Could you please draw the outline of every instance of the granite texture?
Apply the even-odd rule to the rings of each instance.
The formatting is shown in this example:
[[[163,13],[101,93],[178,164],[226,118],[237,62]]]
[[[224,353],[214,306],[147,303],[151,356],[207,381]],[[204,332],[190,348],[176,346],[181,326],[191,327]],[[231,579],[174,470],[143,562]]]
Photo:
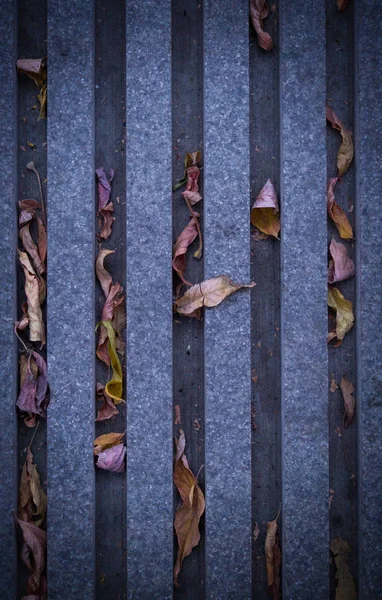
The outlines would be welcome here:
[[[51,400],[48,412],[48,592],[50,600],[91,600],[94,595],[95,542],[94,531],[94,468],[93,453],[95,396],[94,363],[95,359],[94,286],[95,198],[94,175],[93,0],[75,0],[69,3],[57,0],[48,4],[48,262],[47,333],[48,365]]]
[[[281,254],[282,276],[281,342],[282,364],[282,470],[283,494],[282,509],[283,597],[298,600],[325,599],[329,597],[328,475],[328,371],[326,338],[327,332],[327,240],[326,187],[326,131],[325,108],[326,99],[325,60],[325,4],[323,0],[308,4],[302,0],[282,2],[280,16],[280,106],[281,128]]]
[[[243,290],[232,296],[219,306],[205,311],[205,336],[206,510],[206,597],[210,600],[251,599],[251,490],[250,357],[250,290]],[[249,77],[248,4],[242,0],[215,2],[208,0],[204,3],[204,144],[205,278],[226,274],[239,282],[248,283],[250,276],[249,249]]]
[[[381,465],[382,443],[381,439],[382,423],[382,376],[381,372],[382,342],[382,313],[381,309],[382,275],[381,235],[382,219],[380,204],[382,193],[382,174],[381,167],[382,145],[382,61],[381,57],[382,25],[382,4],[377,0],[362,0],[357,4],[356,33],[356,133],[355,137],[357,194],[356,207],[356,228],[358,273],[357,306],[356,321],[357,325],[358,379],[357,397],[359,433],[358,461],[359,475],[359,544],[360,554],[359,591],[361,600],[374,600],[382,598],[382,513],[381,508],[382,490]]]
[[[128,598],[143,600],[164,600],[172,597],[173,541],[173,486],[172,479],[173,457],[172,424],[172,267],[171,112],[171,1],[127,0],[127,80],[126,201],[127,223],[126,247],[127,257],[127,493],[128,532],[127,539]]]
[[[0,99],[0,155],[3,175],[1,187],[2,209],[0,213],[0,253],[1,275],[0,298],[1,333],[0,356],[0,369],[2,406],[0,422],[0,480],[0,521],[1,525],[0,548],[0,596],[6,600],[15,600],[17,585],[15,523],[12,511],[17,508],[17,443],[16,439],[17,426],[15,408],[17,377],[16,339],[13,332],[13,326],[16,316],[16,263],[17,229],[16,212],[17,190],[16,165],[16,71],[15,67],[17,47],[16,22],[16,3],[8,0],[0,0],[0,40],[1,52],[0,77],[2,81],[8,83],[3,87]]]

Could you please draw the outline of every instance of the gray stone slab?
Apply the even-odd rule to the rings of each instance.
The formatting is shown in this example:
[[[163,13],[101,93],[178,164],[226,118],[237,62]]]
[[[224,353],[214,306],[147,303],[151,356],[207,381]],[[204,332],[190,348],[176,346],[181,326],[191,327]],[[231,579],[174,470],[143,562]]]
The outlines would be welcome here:
[[[243,600],[251,598],[251,439],[250,416],[250,291],[244,289],[218,306],[205,312],[205,392],[206,514],[206,598],[219,600],[239,598]],[[204,4],[204,145],[205,278],[225,274],[237,281],[248,283],[250,276],[249,249],[250,224],[249,216],[249,80],[248,3],[242,0],[225,0],[219,3],[208,0]]]
[[[173,486],[172,482],[173,454],[172,427],[172,274],[171,265],[172,243],[171,136],[171,1],[165,0],[159,3],[154,0],[127,0],[127,138],[126,142],[127,178],[127,236],[126,240],[127,264],[127,429],[128,597],[132,599],[162,600],[172,597],[173,543]]]
[[[361,0],[356,7],[356,134],[355,138],[357,197],[356,211],[357,281],[357,311],[356,315],[358,383],[357,396],[359,435],[358,458],[359,480],[359,587],[359,597],[363,600],[374,600],[382,597],[382,546],[380,542],[382,535],[382,490],[381,467],[382,444],[381,440],[382,424],[382,316],[381,303],[382,281],[382,261],[381,246],[382,214],[380,207],[382,192],[381,158],[382,154],[382,62],[381,58],[382,22],[382,4],[376,0]]]
[[[281,5],[280,22],[281,200],[282,224],[281,228],[282,300],[281,330],[282,374],[282,457],[283,505],[282,516],[283,597],[303,600],[329,598],[328,474],[328,375],[326,338],[327,332],[327,220],[326,197],[326,129],[325,112],[326,94],[325,61],[325,2],[321,0],[309,5],[302,0],[292,0]]]
[[[95,392],[94,369],[95,356],[94,287],[95,204],[94,175],[93,4],[92,0],[74,0],[69,3],[59,0],[48,4],[48,262],[47,334],[48,364],[51,400],[48,412],[48,591],[50,600],[91,600],[94,594],[95,543],[94,530],[94,470],[93,451]]]
[[[17,230],[16,210],[17,192],[16,159],[16,111],[17,107],[16,64],[17,56],[16,3],[8,0],[0,0],[0,43],[2,59],[0,65],[0,80],[7,83],[3,87],[0,99],[0,160],[4,175],[1,184],[2,208],[0,212],[0,262],[1,266],[0,311],[2,339],[0,346],[0,370],[2,407],[0,421],[1,434],[0,439],[0,519],[1,525],[0,548],[0,567],[2,596],[8,600],[16,598],[16,585],[17,581],[15,523],[12,511],[17,508],[17,426],[15,409],[17,377],[16,339],[13,332],[13,326],[16,316],[16,264]]]

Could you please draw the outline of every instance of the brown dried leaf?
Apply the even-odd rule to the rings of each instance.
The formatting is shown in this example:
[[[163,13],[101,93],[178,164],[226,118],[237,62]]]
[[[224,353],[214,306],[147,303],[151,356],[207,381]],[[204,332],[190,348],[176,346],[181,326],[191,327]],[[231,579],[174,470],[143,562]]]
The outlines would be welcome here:
[[[46,533],[34,524],[24,521],[16,517],[18,523],[22,530],[24,545],[21,554],[21,558],[23,562],[31,572],[28,582],[27,593],[35,593],[40,594],[46,592],[46,581],[43,573],[45,566],[46,540]]]
[[[342,143],[337,155],[337,159],[338,177],[342,177],[348,169],[354,157],[354,147],[351,134],[345,128],[342,123],[332,109],[327,106],[326,109],[326,117],[334,129],[340,131],[342,138]]]
[[[194,165],[187,168],[187,177],[186,190],[181,195],[188,201],[191,206],[193,206],[199,202],[202,198],[199,192],[198,180],[200,173],[200,169],[195,165]]]
[[[27,299],[28,307],[29,329],[30,331],[29,336],[31,341],[40,341],[42,347],[45,343],[45,328],[41,310],[40,299],[40,288],[39,279],[34,270],[26,253],[21,251],[18,248],[19,260],[24,272],[25,278],[25,292]]]
[[[336,575],[337,583],[335,600],[357,600],[357,594],[355,584],[347,564],[347,557],[351,550],[349,544],[340,537],[332,540],[330,545],[330,549],[333,554],[336,568]]]
[[[125,463],[126,447],[122,444],[118,444],[101,452],[98,456],[96,464],[98,468],[114,472],[123,472],[125,469]]]
[[[19,59],[16,64],[18,70],[31,78],[39,89],[38,97],[40,104],[39,120],[46,117],[47,94],[47,59],[45,57],[38,59]]]
[[[202,155],[200,151],[196,151],[196,152],[187,153],[185,159],[185,170],[189,167],[197,165],[201,160]]]
[[[338,384],[337,386],[336,382],[334,378],[331,379],[330,388],[330,392],[334,393],[338,388]]]
[[[19,227],[26,223],[32,220],[35,216],[37,209],[41,209],[41,204],[35,200],[31,199],[27,199],[19,201],[20,214],[19,219]]]
[[[102,400],[103,403],[102,406],[98,409],[96,421],[99,422],[107,420],[119,414],[119,412],[110,396],[105,392],[105,387],[101,384],[97,382],[97,399]]]
[[[279,211],[276,193],[273,184],[269,178],[261,190],[252,207],[251,214],[251,223],[258,229],[265,234],[278,238],[280,230],[280,220],[278,215]]]
[[[172,266],[182,281],[187,285],[191,286],[192,284],[187,281],[184,277],[184,273],[186,268],[186,255],[188,247],[191,245],[198,235],[198,230],[197,221],[198,213],[195,213],[196,217],[191,217],[191,220],[178,237],[174,245]]]
[[[20,391],[16,403],[17,407],[22,411],[28,413],[28,415],[39,415],[45,418],[48,404],[48,390],[47,365],[44,359],[37,353],[32,351],[25,363],[25,359],[20,360]],[[29,426],[34,426],[34,418],[31,423],[28,416],[24,423]]]
[[[111,432],[113,433],[108,433],[97,437],[94,441],[94,455],[98,455],[105,450],[117,445],[121,443],[126,433],[119,433]]]
[[[45,267],[42,261],[38,250],[32,238],[30,231],[30,222],[21,227],[19,231],[19,236],[22,242],[24,249],[29,255],[31,258],[36,272],[40,275],[45,272]]]
[[[203,493],[197,483],[197,479],[190,469],[184,452],[185,448],[185,436],[182,429],[179,433],[179,438],[175,440],[176,444],[176,454],[174,472],[174,482],[181,497],[183,503],[177,510],[174,523],[178,541],[178,550],[176,562],[174,568],[174,585],[178,587],[180,583],[178,579],[184,558],[191,553],[193,548],[199,543],[200,538],[199,525],[200,519],[205,509],[205,501]]]
[[[40,527],[45,519],[47,503],[46,495],[41,487],[39,474],[36,466],[33,462],[33,455],[30,449],[28,448],[26,457],[20,481],[19,494],[18,517],[24,521],[28,522],[33,521],[34,525]]]
[[[332,259],[329,263],[328,272],[328,282],[331,284],[353,277],[355,273],[355,266],[353,261],[348,256],[347,248],[342,244],[337,242],[333,237],[330,243],[329,250]]]
[[[38,233],[38,252],[45,271],[45,265],[47,250],[47,236],[45,227],[41,219],[37,217]]]
[[[180,405],[178,404],[174,406],[175,414],[175,419],[174,424],[176,425],[180,425],[181,423],[181,416]]]
[[[267,573],[268,593],[272,596],[273,600],[277,600],[281,599],[280,586],[281,551],[280,550],[277,529],[277,524],[278,514],[275,520],[268,522],[265,546],[266,568]]]
[[[105,296],[107,298],[109,292],[112,285],[112,278],[109,272],[105,269],[104,264],[104,260],[109,254],[114,254],[114,250],[103,249],[99,251],[96,261],[96,274],[101,286]]]
[[[256,283],[244,284],[234,283],[229,277],[223,275],[206,280],[200,283],[195,284],[191,288],[187,290],[183,296],[175,301],[175,307],[178,313],[187,316],[194,316],[195,311],[203,307],[214,307],[221,303],[226,298],[241,288],[252,288]]]
[[[110,237],[113,223],[115,219],[113,216],[114,210],[113,202],[110,202],[111,188],[111,183],[114,177],[114,170],[110,168],[109,179],[107,177],[103,167],[100,168],[96,169],[98,199],[98,212],[103,219],[103,225],[100,234],[99,234],[102,239],[106,240]]]
[[[250,15],[253,26],[257,35],[258,42],[261,48],[267,51],[271,51],[273,48],[273,43],[272,39],[270,35],[264,31],[263,26],[263,20],[267,17],[268,13],[268,6],[266,0],[250,0]]]
[[[355,412],[355,399],[353,396],[354,388],[353,384],[344,377],[341,378],[340,384],[340,388],[343,398],[344,402],[345,414],[345,421],[344,423],[345,427],[350,426],[353,421]]]
[[[255,526],[253,532],[253,537],[254,541],[257,541],[260,531],[260,530],[259,526],[257,522],[255,522]]]
[[[330,337],[331,340],[335,337],[339,340],[343,339],[353,326],[354,322],[354,317],[352,309],[352,303],[344,298],[341,292],[337,288],[329,286],[328,291],[328,303],[329,307],[336,311],[336,324],[335,335]]]
[[[337,0],[337,8],[342,12],[347,8],[349,0]]]
[[[329,179],[328,183],[327,194],[327,206],[328,214],[335,224],[340,235],[341,239],[353,239],[353,231],[351,226],[345,213],[341,207],[335,202],[335,197],[334,192],[336,184],[339,179],[338,177]]]

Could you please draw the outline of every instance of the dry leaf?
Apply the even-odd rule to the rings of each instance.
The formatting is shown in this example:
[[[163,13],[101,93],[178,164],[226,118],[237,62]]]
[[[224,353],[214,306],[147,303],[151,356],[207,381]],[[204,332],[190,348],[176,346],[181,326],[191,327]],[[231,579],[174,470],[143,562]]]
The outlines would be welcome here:
[[[336,382],[334,378],[331,379],[330,388],[330,390],[333,394],[338,388],[338,384],[337,386]]]
[[[21,319],[20,320],[15,322],[15,331],[18,330],[22,331],[23,330],[29,325],[28,310],[28,303],[24,302],[21,306],[22,311],[23,315]]]
[[[111,432],[97,437],[94,441],[94,455],[98,455],[105,450],[117,445],[121,443],[126,433],[119,433]]]
[[[268,6],[266,0],[250,0],[250,17],[254,28],[257,35],[258,42],[260,47],[267,51],[271,51],[273,47],[273,43],[272,39],[270,35],[264,31],[263,26],[263,20],[267,17],[268,13]]]
[[[182,281],[187,285],[193,285],[184,278],[184,274],[186,267],[186,255],[188,247],[191,245],[198,235],[198,227],[197,218],[199,217],[198,213],[195,213],[195,217],[191,217],[191,220],[178,237],[174,245],[172,266]]]
[[[116,404],[123,402],[122,395],[122,368],[116,349],[116,333],[110,321],[102,321],[96,326],[102,325],[106,328],[108,337],[108,352],[113,374],[111,380],[108,381],[105,387],[106,394],[112,398]]]
[[[253,537],[254,541],[257,541],[260,531],[260,529],[257,522],[255,522],[255,526],[253,532]]]
[[[105,387],[101,384],[97,382],[97,399],[102,400],[103,403],[101,407],[98,409],[96,421],[99,422],[107,420],[119,414],[119,412],[114,403],[112,399],[107,395],[105,391]]]
[[[24,249],[29,255],[31,258],[36,272],[40,275],[45,272],[45,267],[41,259],[40,254],[31,236],[30,229],[30,222],[21,227],[19,231],[19,236],[22,242]]]
[[[113,202],[110,202],[111,188],[111,183],[114,177],[114,170],[110,168],[109,179],[107,177],[103,167],[96,169],[97,186],[98,196],[98,213],[103,219],[103,225],[99,236],[106,241],[110,237],[114,220],[115,220],[113,216],[114,210]]]
[[[123,472],[125,469],[125,463],[126,447],[122,444],[118,444],[103,451],[98,454],[98,458],[96,463],[97,467],[102,469],[107,470],[114,472]]]
[[[355,600],[358,598],[354,581],[347,564],[347,557],[351,550],[349,544],[340,537],[332,540],[330,545],[330,549],[333,554],[336,568],[336,576],[337,582],[335,600]]]
[[[33,462],[33,455],[30,449],[28,448],[26,457],[20,481],[19,494],[18,517],[24,521],[31,522],[39,528],[45,519],[47,502],[46,494],[41,487],[39,474],[36,466]]]
[[[124,341],[122,337],[122,332],[125,327],[126,320],[125,313],[125,297],[122,286],[119,283],[113,284],[112,278],[109,272],[104,268],[104,261],[107,256],[114,253],[114,251],[102,249],[99,253],[96,260],[96,274],[106,298],[101,317],[101,321],[110,321],[116,334],[116,350],[123,355],[124,347]],[[108,336],[106,328],[101,323],[100,328],[100,332],[97,349],[97,357],[110,367],[110,359],[108,349]]]
[[[351,226],[345,213],[341,207],[335,202],[335,196],[334,192],[336,184],[339,179],[340,178],[333,178],[328,180],[327,197],[327,206],[328,214],[335,224],[340,235],[341,239],[353,239],[353,231]]]
[[[174,424],[176,425],[180,425],[181,423],[181,416],[180,405],[178,404],[174,406],[175,414],[175,419]]]
[[[34,593],[41,594],[46,591],[46,581],[43,573],[45,566],[46,538],[46,533],[41,529],[32,523],[26,522],[16,517],[16,519],[22,530],[24,542],[20,557],[23,562],[31,572],[31,574],[28,580],[27,593]]]
[[[281,598],[280,587],[281,550],[280,550],[277,529],[277,524],[278,514],[276,519],[268,523],[267,528],[267,532],[265,544],[265,549],[266,565],[267,577],[268,591],[274,600],[278,600]]]
[[[41,310],[40,299],[40,288],[39,279],[34,270],[26,253],[21,251],[18,248],[19,260],[24,272],[25,278],[25,293],[27,298],[28,308],[29,330],[30,330],[29,337],[31,341],[40,341],[42,347],[45,343],[45,328]]]
[[[178,541],[178,551],[176,561],[174,568],[174,585],[179,586],[178,578],[184,558],[191,553],[193,548],[199,543],[200,538],[199,525],[200,519],[205,509],[205,503],[204,496],[197,482],[197,479],[190,469],[184,452],[185,448],[185,436],[183,430],[179,431],[179,439],[175,439],[176,445],[176,452],[174,472],[174,482],[182,500],[182,504],[177,510],[174,523]]]
[[[340,387],[344,402],[345,414],[345,419],[344,423],[345,427],[350,426],[353,421],[355,412],[355,399],[353,396],[354,388],[353,384],[344,377],[343,376],[340,382]]]
[[[46,118],[47,90],[47,57],[39,59],[19,59],[16,64],[18,70],[31,78],[39,89],[38,99],[40,103],[40,108],[39,119]]]
[[[19,219],[19,227],[26,223],[32,220],[35,216],[37,209],[41,209],[41,204],[35,200],[31,199],[20,200],[19,203],[20,212]]]
[[[265,234],[275,236],[278,240],[278,236],[280,231],[280,220],[278,215],[279,211],[276,193],[273,184],[269,178],[261,190],[252,207],[251,214],[251,223],[259,230]]]
[[[183,198],[187,200],[192,207],[199,202],[202,198],[199,192],[198,180],[200,173],[200,169],[195,165],[194,165],[187,168],[187,177],[186,190],[182,194]]]
[[[188,316],[195,316],[195,312],[202,307],[214,307],[221,303],[226,298],[241,288],[252,288],[256,283],[244,284],[239,284],[234,282],[227,276],[218,276],[196,284],[186,291],[184,295],[175,301],[175,306],[178,313]]]
[[[340,131],[342,138],[342,143],[337,155],[337,159],[338,177],[342,177],[348,169],[354,157],[354,147],[351,134],[345,128],[342,123],[332,109],[327,106],[326,109],[326,117],[334,129]]]
[[[335,241],[334,236],[330,242],[329,251],[332,259],[329,263],[328,272],[328,282],[332,284],[339,281],[345,280],[354,276],[355,272],[355,266],[353,261],[348,256],[347,248],[342,244]]]
[[[342,12],[347,8],[349,0],[337,0],[337,8]]]
[[[200,151],[196,151],[196,152],[187,153],[185,159],[185,169],[192,166],[197,165],[201,160],[202,155]]]
[[[328,304],[332,309],[336,311],[336,323],[335,336],[331,336],[330,339],[335,337],[339,340],[343,339],[353,326],[354,322],[354,317],[352,309],[352,303],[344,298],[341,292],[337,288],[329,286],[328,291]]]
[[[20,360],[20,391],[17,399],[16,404],[20,410],[31,415],[39,415],[45,418],[48,404],[48,390],[47,367],[45,360],[37,353],[32,351],[25,363],[25,359]],[[27,422],[25,423],[30,426],[32,424]]]
[[[47,236],[45,227],[43,223],[40,218],[37,218],[38,232],[38,252],[45,271],[45,265],[47,250]]]

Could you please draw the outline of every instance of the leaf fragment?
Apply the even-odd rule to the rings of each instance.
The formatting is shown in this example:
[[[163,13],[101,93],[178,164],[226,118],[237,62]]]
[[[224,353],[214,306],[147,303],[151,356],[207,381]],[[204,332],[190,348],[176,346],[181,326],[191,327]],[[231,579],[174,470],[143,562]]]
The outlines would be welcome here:
[[[33,461],[33,455],[29,447],[24,464],[19,487],[19,494],[18,517],[24,521],[31,522],[39,528],[45,519],[47,503],[47,498],[45,492],[41,487],[39,474],[36,466]]]
[[[273,42],[271,37],[268,33],[264,31],[263,26],[263,21],[268,15],[269,9],[266,0],[250,0],[250,17],[254,28],[257,35],[258,42],[260,47],[267,51],[271,51],[273,48]]]
[[[344,377],[342,377],[340,383],[340,388],[344,402],[345,415],[345,419],[344,423],[345,427],[349,427],[354,420],[355,410],[355,399],[353,395],[352,395],[355,390],[353,384]]]
[[[354,322],[354,317],[352,307],[352,303],[344,298],[344,297],[338,288],[329,286],[328,291],[328,303],[329,307],[336,311],[336,326],[334,334],[328,338],[328,342],[335,337],[339,340],[343,339],[353,326]]]
[[[342,12],[347,8],[349,0],[337,0],[337,8]]]
[[[191,553],[193,548],[198,545],[200,538],[199,525],[200,519],[205,509],[205,501],[204,496],[197,482],[197,479],[190,469],[188,463],[187,459],[184,453],[186,444],[184,431],[180,430],[178,439],[175,439],[176,447],[176,453],[174,471],[174,482],[180,495],[182,502],[181,506],[177,510],[174,523],[178,542],[178,551],[174,569],[174,586],[179,587],[179,575],[184,558]]]
[[[330,549],[334,557],[336,569],[336,576],[337,582],[335,600],[357,600],[357,594],[355,584],[347,563],[347,557],[351,550],[349,544],[340,537],[333,539],[330,545]]]
[[[32,523],[24,521],[16,517],[17,522],[22,530],[24,544],[20,555],[23,562],[31,572],[28,580],[27,593],[35,593],[38,595],[43,594],[46,590],[46,580],[43,574],[45,567],[46,539],[46,532]]]
[[[47,57],[36,59],[19,59],[16,64],[17,68],[20,72],[25,74],[33,80],[39,89],[38,99],[40,103],[40,108],[39,119],[42,119],[46,117],[47,94]]]
[[[39,279],[32,266],[26,253],[21,251],[18,249],[19,260],[25,276],[25,291],[28,307],[29,331],[29,336],[31,341],[40,341],[42,347],[45,343],[45,327],[42,315],[40,300],[40,288]]]
[[[355,266],[353,261],[348,256],[347,248],[342,244],[336,241],[333,237],[330,243],[329,250],[332,259],[329,263],[328,272],[328,282],[331,284],[353,277],[355,273]]]
[[[123,472],[125,469],[125,463],[126,447],[121,443],[109,448],[103,451],[98,454],[98,458],[96,463],[97,467],[106,470],[114,472]]]
[[[188,248],[196,238],[198,234],[198,229],[196,220],[199,215],[195,212],[195,217],[191,217],[190,221],[180,234],[177,239],[174,245],[172,266],[182,281],[187,285],[191,286],[192,284],[187,281],[184,277],[184,273],[186,268],[186,255]]]
[[[106,383],[105,390],[106,394],[112,398],[116,404],[123,402],[122,395],[122,367],[116,349],[116,333],[110,321],[102,321],[96,326],[102,325],[106,328],[108,337],[108,351],[110,362],[112,369],[112,378]]]
[[[268,179],[256,199],[252,207],[251,214],[251,223],[259,230],[263,233],[278,238],[280,230],[280,220],[278,215],[279,211],[277,198],[275,189],[270,179]]]
[[[96,421],[99,422],[107,420],[119,414],[119,412],[114,403],[112,399],[106,394],[104,386],[97,381],[97,399],[102,401],[102,406],[98,409]]]
[[[221,303],[226,298],[241,288],[252,288],[255,284],[254,282],[247,284],[241,284],[233,282],[228,276],[223,275],[215,277],[194,285],[186,291],[184,295],[175,301],[175,307],[178,313],[190,317],[195,316],[195,312],[202,307],[214,307]]]
[[[277,523],[278,516],[272,521],[268,522],[265,546],[265,553],[267,577],[268,591],[274,600],[280,600],[281,597],[280,586],[281,550],[279,544],[279,537],[277,531],[278,528]]]
[[[32,238],[30,231],[30,222],[28,222],[20,228],[19,232],[19,236],[22,242],[24,249],[29,255],[32,260],[34,268],[38,275],[40,275],[45,272],[45,267],[41,259],[40,254]]]
[[[327,194],[327,206],[328,214],[335,224],[339,233],[340,237],[343,239],[353,239],[353,231],[348,219],[345,213],[341,207],[336,203],[334,190],[339,177],[329,179],[328,183]]]
[[[111,183],[114,177],[114,173],[113,169],[110,169],[109,178],[107,177],[103,167],[96,169],[98,199],[98,213],[103,219],[103,225],[100,234],[99,234],[102,239],[106,240],[110,237],[113,223],[115,219],[113,215],[114,211],[114,204],[110,201],[111,191]]]
[[[337,159],[338,177],[342,177],[348,169],[354,157],[354,147],[351,134],[344,126],[340,120],[331,108],[327,106],[326,109],[326,117],[332,126],[333,129],[339,130],[342,138],[342,143],[337,155]]]

